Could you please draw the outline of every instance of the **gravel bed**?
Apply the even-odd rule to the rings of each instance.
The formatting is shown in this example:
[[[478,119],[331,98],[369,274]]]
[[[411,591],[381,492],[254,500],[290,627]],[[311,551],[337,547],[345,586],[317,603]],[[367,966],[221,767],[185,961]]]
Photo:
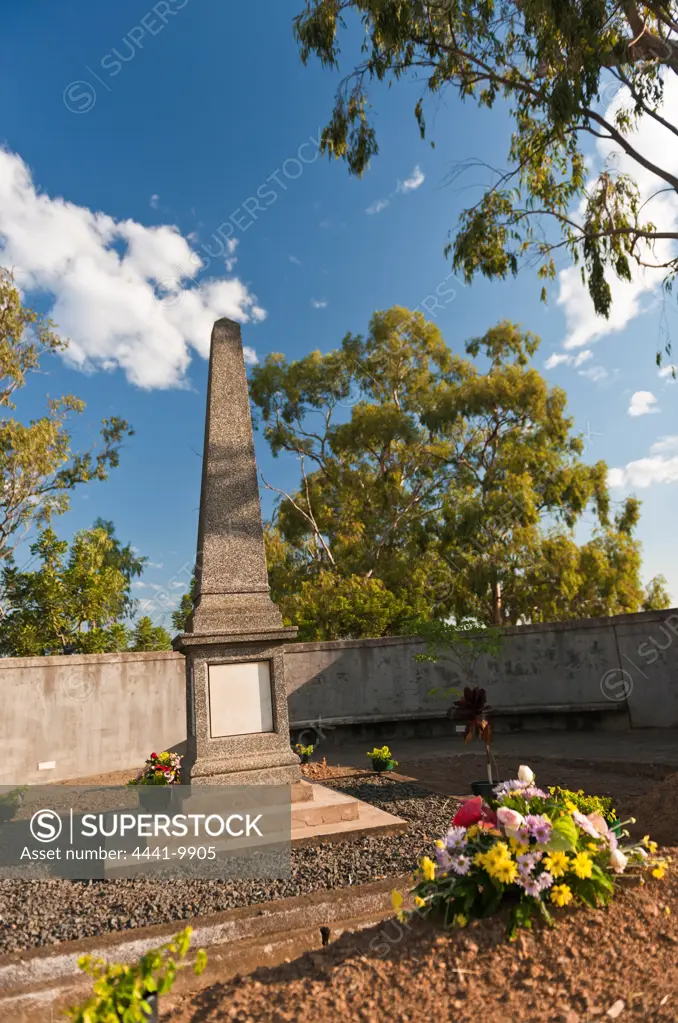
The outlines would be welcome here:
[[[373,837],[292,850],[292,872],[290,878],[277,880],[177,880],[163,882],[135,879],[96,881],[74,881],[58,879],[39,881],[0,880],[0,954],[159,923],[182,920],[257,903],[365,883],[411,871],[430,842],[445,832],[456,806],[454,801],[413,784],[375,776],[325,783],[409,821],[408,831],[397,836]]]

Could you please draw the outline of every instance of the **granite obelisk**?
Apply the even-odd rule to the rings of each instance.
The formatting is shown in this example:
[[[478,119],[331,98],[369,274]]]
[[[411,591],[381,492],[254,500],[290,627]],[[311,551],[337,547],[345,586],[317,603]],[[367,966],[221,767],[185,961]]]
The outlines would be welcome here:
[[[291,750],[282,645],[295,637],[297,629],[284,627],[278,607],[270,599],[246,371],[239,324],[223,318],[214,324],[210,355],[196,569],[196,590],[193,612],[184,634],[175,639],[175,648],[186,655],[188,740],[185,773],[194,784],[282,784],[300,780],[299,760]]]

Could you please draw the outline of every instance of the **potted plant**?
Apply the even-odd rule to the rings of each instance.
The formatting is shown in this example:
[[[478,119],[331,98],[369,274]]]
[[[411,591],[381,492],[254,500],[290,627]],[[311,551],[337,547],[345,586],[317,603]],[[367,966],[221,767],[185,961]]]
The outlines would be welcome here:
[[[135,778],[127,783],[131,786],[139,786],[139,797],[141,805],[151,809],[159,809],[168,807],[172,800],[172,787],[180,784],[181,766],[182,757],[178,754],[165,751],[159,754],[153,752],[146,761],[144,767]]]
[[[380,748],[375,747],[372,751],[366,754],[371,760],[373,770],[378,773],[386,771],[392,771],[399,763],[393,759],[390,748],[386,745]]]
[[[77,961],[81,970],[94,979],[94,993],[84,1004],[68,1009],[67,1016],[74,1023],[112,1023],[116,1020],[126,1023],[158,1023],[158,1002],[160,997],[170,991],[178,972],[190,964],[185,961],[190,945],[192,929],[188,927],[158,949],[151,949],[134,964],[109,964],[99,958],[84,956]],[[202,973],[208,960],[203,949],[196,951],[193,970],[196,975]]]
[[[299,757],[302,764],[308,763],[315,748],[314,744],[304,745],[298,742],[294,745],[293,750]]]
[[[0,795],[0,824],[10,821],[15,815],[22,804],[24,799],[24,795],[29,786],[22,786]]]
[[[471,790],[475,796],[492,797],[494,784],[492,766],[493,758],[491,750],[492,736],[492,728],[487,716],[492,708],[486,703],[486,692],[484,688],[478,687],[465,687],[462,698],[454,702],[451,714],[453,720],[465,722],[464,742],[469,742],[476,736],[484,742],[486,754],[487,780],[472,781]]]

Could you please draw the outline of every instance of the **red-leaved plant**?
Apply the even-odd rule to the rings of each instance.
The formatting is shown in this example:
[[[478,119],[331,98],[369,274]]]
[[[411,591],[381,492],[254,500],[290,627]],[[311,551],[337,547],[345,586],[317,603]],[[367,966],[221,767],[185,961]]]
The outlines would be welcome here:
[[[464,738],[465,743],[477,737],[485,744],[488,782],[493,783],[491,746],[492,740],[492,727],[488,719],[488,715],[492,709],[486,702],[486,692],[484,688],[478,687],[465,687],[462,698],[454,702],[451,714],[452,719],[466,723]]]

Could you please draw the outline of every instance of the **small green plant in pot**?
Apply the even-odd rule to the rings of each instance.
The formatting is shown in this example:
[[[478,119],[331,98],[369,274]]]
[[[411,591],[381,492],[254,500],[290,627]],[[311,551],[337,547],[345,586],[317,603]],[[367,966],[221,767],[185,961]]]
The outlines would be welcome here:
[[[0,794],[0,824],[10,821],[15,815],[23,802],[25,793],[28,789],[28,786],[21,786]]]
[[[293,748],[294,752],[299,756],[302,764],[308,763],[315,748],[314,744],[304,745],[301,743],[296,743]]]
[[[179,971],[191,965],[185,961],[190,947],[192,929],[188,926],[168,943],[147,953],[133,965],[121,964],[110,964],[99,958],[84,956],[77,961],[80,969],[94,979],[93,994],[85,1003],[68,1010],[67,1016],[74,1023],[144,1023],[155,1023],[158,1019],[158,999],[170,991]],[[202,973],[207,963],[206,953],[201,949],[196,952],[193,968],[195,975]]]
[[[390,748],[386,745],[380,748],[375,747],[372,751],[367,753],[372,763],[373,770],[379,773],[386,771],[392,771],[399,763],[393,759]]]

